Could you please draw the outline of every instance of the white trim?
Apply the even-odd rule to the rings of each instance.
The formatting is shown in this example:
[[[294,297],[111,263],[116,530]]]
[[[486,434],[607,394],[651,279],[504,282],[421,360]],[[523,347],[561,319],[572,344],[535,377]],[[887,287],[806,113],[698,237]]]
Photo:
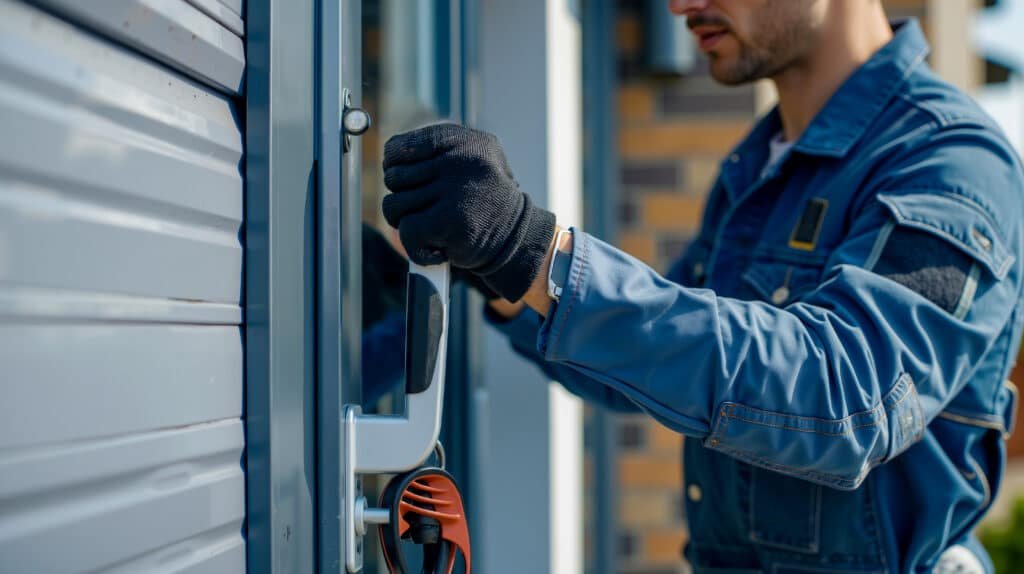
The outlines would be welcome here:
[[[473,541],[479,571],[490,573],[532,572],[583,573],[582,458],[582,410],[579,401],[545,380],[536,367],[512,353],[505,338],[489,330],[481,359],[483,375],[478,393],[480,457],[475,462],[478,478],[474,486],[478,535]],[[581,220],[582,138],[580,24],[575,0],[545,0],[541,2],[509,2],[502,0],[479,1],[480,25],[478,127],[497,134],[506,152],[512,170],[524,191],[530,193],[536,204],[554,211],[562,227],[578,227]]]
[[[547,79],[547,139],[548,207],[555,212],[563,226],[579,228],[582,221],[582,97],[581,33],[578,2],[571,0],[546,0]],[[583,528],[583,439],[582,402],[558,384],[550,384],[549,391],[550,462],[549,467],[550,501],[549,511],[551,552],[549,573],[582,574],[584,569]]]
[[[550,415],[550,476],[550,513],[551,535],[550,573],[582,574],[584,569],[583,530],[583,402],[557,383],[551,383],[549,387]]]
[[[974,299],[977,290],[980,273],[980,267],[977,262],[972,262],[970,270],[965,282],[965,284],[959,300],[953,314],[955,318],[963,320],[966,316]]]
[[[896,223],[890,218],[884,225],[880,231],[869,255],[864,265],[865,269],[869,271],[873,271]]]

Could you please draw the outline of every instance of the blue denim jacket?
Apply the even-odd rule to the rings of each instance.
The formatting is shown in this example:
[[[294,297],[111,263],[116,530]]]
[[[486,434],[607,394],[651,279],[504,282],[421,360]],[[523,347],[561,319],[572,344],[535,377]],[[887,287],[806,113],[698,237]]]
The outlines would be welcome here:
[[[898,25],[894,39],[848,79],[779,164],[764,171],[770,139],[782,128],[776,111],[766,116],[724,162],[709,198],[700,232],[666,277],[586,233],[576,231],[571,265],[562,299],[543,321],[530,310],[498,326],[517,349],[576,394],[620,410],[641,410],[685,436],[684,463],[690,540],[685,553],[697,572],[927,572],[950,545],[966,545],[992,570],[971,532],[999,487],[1015,395],[1005,381],[1019,348],[1022,323],[1022,254],[1024,250],[1024,179],[1018,158],[994,125],[967,97],[937,78],[925,63],[927,47],[917,23]]]

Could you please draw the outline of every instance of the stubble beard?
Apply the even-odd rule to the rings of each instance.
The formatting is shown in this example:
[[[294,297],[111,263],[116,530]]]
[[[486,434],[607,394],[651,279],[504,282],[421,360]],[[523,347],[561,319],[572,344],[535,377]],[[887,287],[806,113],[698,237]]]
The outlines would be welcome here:
[[[713,53],[709,54],[711,76],[715,81],[728,86],[736,86],[775,76],[781,73],[804,56],[812,45],[813,27],[804,7],[798,7],[814,0],[802,0],[790,6],[796,9],[785,15],[776,14],[774,19],[767,20],[774,23],[762,28],[752,43],[741,43],[739,55],[729,63]]]

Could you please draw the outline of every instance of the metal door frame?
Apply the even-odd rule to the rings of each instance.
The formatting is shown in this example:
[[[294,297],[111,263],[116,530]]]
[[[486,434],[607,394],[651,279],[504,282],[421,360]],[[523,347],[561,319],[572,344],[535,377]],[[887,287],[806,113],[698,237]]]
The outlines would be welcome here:
[[[619,203],[618,174],[616,87],[617,78],[615,28],[617,4],[614,0],[586,0],[582,6],[582,30],[583,130],[588,135],[584,153],[584,225],[592,233],[610,242],[616,242],[618,230],[617,216]],[[586,431],[592,460],[593,476],[587,503],[592,510],[590,520],[593,552],[587,570],[591,574],[612,574],[618,571],[618,509],[619,497],[617,479],[618,450],[617,445],[618,416],[600,407],[593,407]]]
[[[245,236],[245,295],[246,389],[245,408],[246,442],[247,560],[250,573],[314,572],[316,557],[316,517],[315,336],[314,298],[316,170],[315,166],[314,21],[314,0],[247,0],[247,19]]]
[[[343,154],[341,119],[347,104],[358,107],[361,97],[362,0],[248,0],[247,13],[245,274],[246,324],[247,556],[250,572],[344,572],[340,523],[342,482],[340,467],[342,406],[358,402],[361,397],[361,223],[360,188],[361,144],[357,137]],[[464,107],[461,58],[454,58],[442,75],[450,81],[439,94],[457,118]],[[457,373],[466,373],[467,352],[458,348],[449,358]],[[451,28],[463,32],[458,0],[452,0]],[[469,421],[466,401],[453,401],[460,421]],[[456,386],[466,386],[467,375],[455,375]],[[455,449],[468,454],[465,442]],[[465,392],[454,388],[450,396]]]
[[[358,402],[360,397],[361,278],[359,272],[361,260],[359,172],[360,140],[354,137],[349,152],[344,151],[341,120],[347,103],[358,102],[359,71],[361,50],[359,0],[317,0],[316,38],[317,48],[317,156],[318,176],[317,211],[317,430],[318,442],[316,451],[318,484],[317,535],[319,573],[329,574],[343,571],[343,547],[341,525],[343,481],[340,464],[342,407],[345,402]],[[353,188],[357,193],[344,193]]]

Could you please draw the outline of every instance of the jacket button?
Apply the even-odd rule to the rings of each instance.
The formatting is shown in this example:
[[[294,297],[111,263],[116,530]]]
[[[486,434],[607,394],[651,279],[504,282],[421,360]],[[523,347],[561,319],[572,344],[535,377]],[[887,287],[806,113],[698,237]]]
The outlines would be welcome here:
[[[700,487],[696,484],[690,484],[687,489],[687,495],[691,502],[698,503],[702,500],[702,491]]]
[[[785,286],[781,286],[775,290],[772,294],[771,299],[772,303],[776,305],[781,305],[786,302],[789,298],[790,293],[788,288]]]

